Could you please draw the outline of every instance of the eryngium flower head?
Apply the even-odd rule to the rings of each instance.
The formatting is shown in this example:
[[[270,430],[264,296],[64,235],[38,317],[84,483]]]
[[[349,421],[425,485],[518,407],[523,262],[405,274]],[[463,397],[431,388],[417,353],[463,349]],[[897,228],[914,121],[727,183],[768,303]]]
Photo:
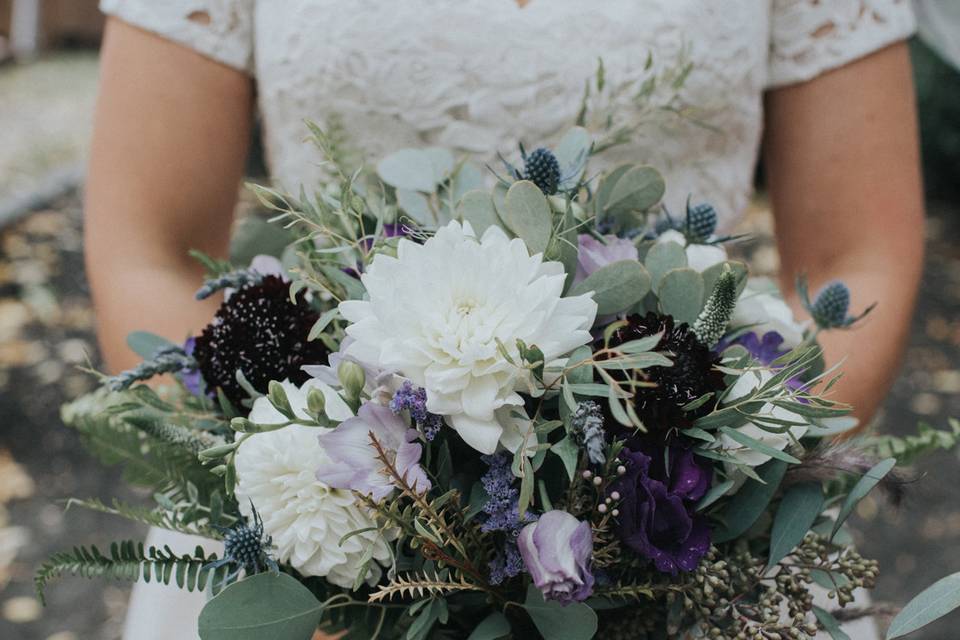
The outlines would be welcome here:
[[[561,175],[560,165],[555,155],[549,149],[541,147],[536,149],[528,155],[524,155],[524,178],[531,181],[546,195],[552,195],[557,193]]]
[[[297,384],[304,383],[309,376],[301,370],[302,365],[325,361],[328,351],[321,341],[308,341],[306,337],[319,315],[306,302],[303,291],[298,293],[295,302],[291,302],[287,284],[279,277],[268,275],[259,283],[242,287],[220,306],[213,320],[196,340],[194,355],[204,379],[210,389],[220,388],[229,400],[237,405],[247,396],[235,377],[237,370],[242,371],[245,378],[257,391],[266,392],[269,381],[288,379]]]
[[[650,433],[664,433],[691,425],[691,421],[711,411],[709,401],[693,411],[685,412],[683,406],[710,392],[718,393],[725,388],[723,374],[715,368],[720,358],[698,340],[695,334],[686,323],[676,325],[672,316],[650,313],[643,316],[638,314],[627,317],[627,325],[614,332],[609,346],[614,346],[662,332],[662,337],[654,350],[666,352],[673,362],[673,366],[667,367],[653,366],[642,371],[647,381],[655,383],[656,387],[638,387],[634,392],[633,400],[637,415]]]

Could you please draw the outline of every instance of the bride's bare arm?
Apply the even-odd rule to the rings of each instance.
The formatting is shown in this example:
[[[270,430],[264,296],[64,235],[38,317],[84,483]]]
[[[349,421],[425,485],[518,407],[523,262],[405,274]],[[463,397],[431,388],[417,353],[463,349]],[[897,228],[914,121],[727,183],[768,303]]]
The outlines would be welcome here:
[[[827,279],[844,279],[853,294],[851,311],[859,312],[872,302],[879,303],[875,312],[850,331],[829,331],[821,337],[830,364],[846,357],[845,375],[837,388],[836,397],[854,404],[864,422],[873,415],[895,377],[908,331],[922,266],[924,219],[913,91],[908,48],[901,42],[809,82],[772,91],[767,95],[765,158],[776,224],[783,284],[795,308],[800,310],[793,284],[798,273],[808,274],[814,293]]]
[[[208,323],[217,301],[196,302],[192,299],[203,272],[186,252],[194,247],[217,257],[226,255],[233,210],[248,144],[252,109],[253,84],[249,77],[180,46],[116,20],[109,21],[102,52],[100,96],[97,107],[85,202],[85,242],[88,273],[93,292],[99,338],[108,368],[114,370],[132,365],[138,359],[125,345],[126,334],[137,329],[147,330],[177,341]]]

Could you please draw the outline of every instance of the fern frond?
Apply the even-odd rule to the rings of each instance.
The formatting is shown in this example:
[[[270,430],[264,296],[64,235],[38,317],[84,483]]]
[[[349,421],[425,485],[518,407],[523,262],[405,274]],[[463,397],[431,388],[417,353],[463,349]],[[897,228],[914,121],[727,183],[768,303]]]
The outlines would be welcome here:
[[[111,543],[109,555],[105,555],[95,546],[86,547],[78,546],[71,551],[54,554],[37,572],[34,579],[37,596],[44,603],[44,590],[49,583],[65,574],[81,576],[87,578],[103,577],[131,581],[142,579],[146,582],[154,581],[167,585],[173,581],[180,588],[185,588],[189,591],[204,589],[211,574],[217,570],[205,566],[217,559],[216,554],[207,555],[199,545],[193,555],[186,554],[178,556],[167,545],[160,549],[151,546],[145,551],[143,544],[127,540]]]
[[[373,603],[391,599],[395,597],[413,599],[418,599],[427,596],[440,596],[459,591],[486,591],[483,587],[472,584],[462,577],[458,579],[448,577],[447,572],[435,573],[423,572],[409,574],[405,576],[398,576],[385,585],[380,586],[369,597],[369,602]]]
[[[617,585],[596,590],[594,596],[616,600],[633,600],[637,601],[650,600],[656,597],[656,590],[651,583],[618,583]],[[658,590],[663,591],[662,586]]]

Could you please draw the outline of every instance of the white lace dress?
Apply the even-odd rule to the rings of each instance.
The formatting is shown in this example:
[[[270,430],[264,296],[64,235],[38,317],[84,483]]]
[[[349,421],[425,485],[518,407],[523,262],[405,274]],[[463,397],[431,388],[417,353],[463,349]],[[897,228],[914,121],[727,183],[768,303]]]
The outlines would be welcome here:
[[[578,114],[586,80],[594,75],[600,58],[605,65],[606,90],[590,99],[595,127],[600,130],[605,114],[613,110],[618,126],[638,127],[631,141],[610,151],[602,162],[645,161],[664,171],[668,185],[666,204],[678,212],[689,195],[715,203],[725,227],[732,225],[748,203],[763,121],[761,96],[766,89],[805,81],[908,36],[915,26],[909,0],[532,0],[522,8],[511,0],[101,0],[104,12],[184,45],[256,78],[269,166],[275,182],[291,190],[315,182],[320,174],[316,150],[304,143],[306,118],[322,124],[337,114],[353,141],[373,157],[406,146],[439,145],[489,161],[499,152],[513,153],[519,140],[529,148],[554,142]],[[126,638],[193,638],[197,601],[175,603],[182,609],[171,616],[165,596],[135,597]],[[687,61],[693,65],[679,92],[663,79]],[[660,80],[647,100],[635,100],[638,91],[651,76]],[[695,107],[695,118],[679,118],[670,107]],[[870,635],[850,630],[857,639]],[[183,630],[168,626],[182,621]]]

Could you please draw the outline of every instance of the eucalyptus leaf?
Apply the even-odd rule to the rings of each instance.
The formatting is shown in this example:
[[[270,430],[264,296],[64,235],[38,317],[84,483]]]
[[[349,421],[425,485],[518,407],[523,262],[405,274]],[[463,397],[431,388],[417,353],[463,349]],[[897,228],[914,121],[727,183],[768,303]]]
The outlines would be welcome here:
[[[773,567],[797,546],[809,531],[822,511],[824,504],[822,488],[816,483],[802,483],[791,487],[785,494],[777,510],[772,529],[768,562],[768,567]]]
[[[596,613],[587,605],[577,602],[566,605],[551,601],[545,601],[542,594],[532,583],[528,588],[525,602],[522,606],[528,613],[544,640],[591,640],[597,632],[598,622]]]
[[[384,157],[377,165],[377,172],[380,178],[387,184],[397,189],[404,189],[423,192],[433,192],[439,182],[435,167],[435,159],[423,150],[409,148],[399,150]]]
[[[713,486],[711,488],[701,499],[696,506],[696,511],[702,511],[713,504],[727,493],[734,485],[736,481],[727,479],[723,482]]]
[[[397,188],[396,193],[397,203],[405,214],[421,225],[431,225],[438,222],[434,220],[434,215],[430,208],[427,198],[423,193],[416,191],[407,189]]]
[[[604,205],[604,214],[621,219],[635,212],[643,212],[659,202],[665,191],[665,183],[663,177],[655,168],[648,166],[636,166],[623,173],[613,186]]]
[[[128,334],[126,339],[127,345],[142,358],[149,359],[153,357],[159,348],[175,346],[172,342],[162,337],[146,331],[135,331]]]
[[[792,464],[800,464],[801,461],[795,457],[785,452],[772,447],[736,429],[724,426],[718,430],[741,445],[775,459],[783,461]]]
[[[611,315],[624,310],[640,301],[650,288],[650,277],[643,265],[635,260],[622,260],[607,265],[599,269],[571,288],[569,295],[574,296],[592,292],[594,301],[598,304],[598,315]]]
[[[507,192],[501,217],[506,227],[518,237],[523,240],[531,254],[541,253],[545,252],[550,242],[553,226],[551,209],[545,196],[533,182],[522,180],[513,184]]]
[[[664,275],[671,270],[686,267],[688,263],[684,248],[680,244],[673,242],[661,242],[650,247],[644,261],[645,266],[651,277],[651,286],[653,290],[657,290]]]
[[[568,478],[572,481],[576,472],[579,457],[580,449],[571,435],[567,435],[561,440],[550,447],[550,451],[559,457],[563,464],[567,472]]]
[[[265,638],[280,640],[306,640],[311,637],[321,619],[322,605],[307,588],[288,574],[267,572],[251,576],[229,586],[212,599],[207,602],[200,614],[198,625],[201,640],[261,640]]]
[[[566,132],[554,150],[554,154],[559,163],[561,176],[567,179],[557,186],[562,192],[575,187],[581,176],[586,165],[592,143],[590,134],[585,128],[577,126],[572,128]]]
[[[718,544],[738,538],[751,528],[766,508],[779,486],[788,466],[784,461],[772,460],[757,469],[757,474],[763,481],[748,480],[732,498],[722,514],[723,523],[714,533],[714,542]]]
[[[236,264],[247,266],[256,255],[269,255],[275,257],[280,257],[286,247],[292,243],[295,238],[292,232],[280,224],[272,223],[260,216],[252,215],[243,218],[237,226],[230,243],[230,259]]]
[[[464,222],[469,222],[478,238],[491,226],[500,226],[500,221],[497,215],[493,202],[489,193],[479,190],[474,190],[465,194],[461,199],[457,207],[457,217]]]
[[[612,192],[618,180],[628,171],[632,169],[636,165],[625,164],[615,168],[601,177],[593,202],[597,209],[597,216],[601,218]]]
[[[911,600],[892,621],[886,635],[886,640],[902,637],[927,625],[960,607],[960,571],[939,580]]]
[[[511,630],[510,624],[506,617],[500,611],[494,611],[483,620],[471,633],[467,640],[496,640],[504,637],[510,634]]]
[[[454,175],[451,182],[451,197],[454,203],[458,202],[469,192],[475,190],[483,189],[484,185],[484,174],[476,165],[471,162],[464,162],[459,168]]]
[[[831,638],[833,640],[851,640],[849,636],[841,629],[840,624],[832,614],[823,608],[813,605],[813,612],[815,616],[820,624]]]
[[[893,458],[887,458],[876,464],[861,477],[853,487],[847,496],[838,514],[830,535],[830,540],[834,537],[856,506],[896,465],[897,461]]]
[[[703,278],[696,270],[684,267],[667,271],[660,280],[660,284],[657,288],[657,294],[661,311],[673,317],[677,323],[687,323],[692,325],[696,320],[702,308],[704,285]]]

